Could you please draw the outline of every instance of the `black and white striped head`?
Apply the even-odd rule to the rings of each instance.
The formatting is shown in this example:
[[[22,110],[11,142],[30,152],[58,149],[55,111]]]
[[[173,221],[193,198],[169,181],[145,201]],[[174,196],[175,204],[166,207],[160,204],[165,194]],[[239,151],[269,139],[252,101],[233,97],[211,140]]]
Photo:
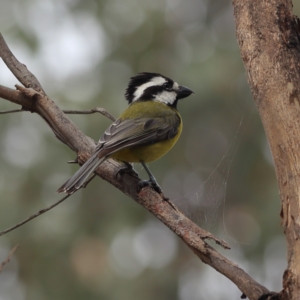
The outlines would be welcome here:
[[[152,100],[161,102],[173,107],[176,107],[178,100],[187,97],[193,93],[190,89],[180,85],[169,78],[157,73],[152,73],[144,72],[138,74],[130,79],[129,85],[126,90],[125,96],[129,104],[139,100],[143,101]]]

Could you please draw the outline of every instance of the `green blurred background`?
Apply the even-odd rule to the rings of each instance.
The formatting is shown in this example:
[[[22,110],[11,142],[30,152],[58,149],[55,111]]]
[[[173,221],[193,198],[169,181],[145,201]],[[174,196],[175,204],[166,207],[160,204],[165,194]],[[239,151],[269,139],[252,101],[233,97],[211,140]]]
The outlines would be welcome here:
[[[117,117],[127,105],[123,95],[130,77],[141,71],[159,72],[194,90],[196,94],[178,104],[185,124],[182,137],[170,153],[150,166],[165,192],[192,220],[227,241],[233,249],[229,251],[221,251],[271,290],[280,290],[282,274],[285,268],[285,242],[279,219],[280,205],[273,164],[266,138],[247,83],[236,40],[233,13],[230,1],[186,0],[88,0],[84,1],[76,0],[2,0],[0,6],[0,28],[12,51],[39,79],[49,96],[63,109],[90,109],[100,105]],[[158,300],[239,299],[241,292],[231,282],[203,263],[170,231],[139,205],[97,177],[86,189],[78,192],[61,205],[18,229],[0,238],[0,261],[4,260],[13,246],[21,244],[12,260],[0,275],[0,300],[97,299],[154,299]],[[25,112],[0,116],[0,165],[0,230],[5,229],[59,199],[55,191],[77,169],[77,165],[67,165],[67,161],[75,158],[75,154],[56,139],[41,117]],[[81,130],[96,140],[111,122],[101,115],[70,116]],[[0,84],[12,87],[18,82],[0,61]],[[15,105],[2,100],[0,110],[15,109]],[[146,177],[140,166],[135,165],[142,177]],[[300,15],[299,3],[294,13]]]

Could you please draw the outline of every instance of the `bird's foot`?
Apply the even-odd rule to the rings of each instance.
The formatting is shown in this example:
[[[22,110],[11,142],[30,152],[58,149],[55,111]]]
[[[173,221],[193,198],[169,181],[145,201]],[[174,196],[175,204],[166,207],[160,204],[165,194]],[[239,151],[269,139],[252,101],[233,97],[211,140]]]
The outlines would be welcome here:
[[[149,186],[151,187],[162,196],[163,200],[167,202],[175,211],[178,211],[178,208],[171,202],[169,198],[164,195],[161,188],[156,181],[155,179],[155,182],[152,180],[141,180],[138,184],[138,192],[140,192],[142,188],[147,187],[145,186]]]
[[[125,166],[123,166],[117,171],[116,176],[117,177],[122,174],[126,173],[138,179],[139,179],[139,175],[137,171],[134,169],[133,165],[127,162],[124,162]]]
[[[147,186],[149,186],[153,188],[154,190],[160,194],[162,194],[162,190],[160,186],[158,184],[155,178],[153,177],[148,180],[141,180],[138,184],[139,191],[143,188]]]

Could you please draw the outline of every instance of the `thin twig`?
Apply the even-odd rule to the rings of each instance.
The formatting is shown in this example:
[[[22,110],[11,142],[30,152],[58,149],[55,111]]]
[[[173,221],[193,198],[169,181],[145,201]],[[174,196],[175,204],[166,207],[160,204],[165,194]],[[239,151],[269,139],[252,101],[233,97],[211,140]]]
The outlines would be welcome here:
[[[103,108],[93,108],[95,109],[87,110],[81,110],[83,111],[75,110],[64,110],[62,111],[66,114],[90,114],[99,113],[105,116],[111,120],[113,121],[117,120],[114,117]],[[26,111],[22,109],[16,109],[14,110],[0,111],[0,114],[6,114],[20,112]]]
[[[10,261],[15,251],[18,249],[19,245],[18,243],[9,253],[6,259],[1,263],[0,268],[0,273],[1,273],[3,269]]]
[[[78,164],[78,160],[76,158],[75,160],[71,160],[66,163],[70,164]]]
[[[62,111],[66,114],[90,114],[99,113],[105,116],[111,120],[114,121],[116,120],[115,117],[114,117],[103,108],[97,107],[90,110],[64,110]]]
[[[20,222],[15,225],[0,232],[0,236],[1,236],[23,225],[33,219],[50,210],[56,206],[61,203],[69,197],[71,195],[66,195],[65,197],[56,202],[50,206],[43,209],[42,209],[36,213],[25,219],[21,222]]]
[[[22,112],[25,110],[21,109],[16,109],[14,110],[0,111],[0,114],[6,114],[13,113]]]
[[[39,216],[50,210],[56,206],[61,203],[69,197],[72,195],[70,194],[69,194],[64,197],[50,206],[43,209],[32,215],[21,222],[20,222],[15,225],[0,232],[0,236],[1,236],[19,227],[20,227],[26,223]],[[94,175],[85,183],[84,188],[95,178],[96,174],[92,174]],[[1,272],[1,268],[0,270]]]
[[[113,121],[117,120],[114,117],[103,108],[93,108],[95,109],[87,110],[80,110],[82,111],[76,110],[64,110],[62,111],[66,114],[90,114],[99,113],[105,116],[111,120]],[[5,114],[21,112],[26,111],[22,109],[16,109],[14,110],[0,111],[0,114]]]
[[[72,195],[70,194],[69,194],[64,197],[50,206],[43,209],[42,209],[36,213],[27,218],[13,226],[4,230],[0,232],[0,236],[1,236],[19,227],[20,227],[26,223],[39,216],[50,210],[61,203],[69,197]],[[85,183],[84,188],[95,178],[96,174],[92,174],[94,175]],[[1,272],[1,268],[0,270]]]

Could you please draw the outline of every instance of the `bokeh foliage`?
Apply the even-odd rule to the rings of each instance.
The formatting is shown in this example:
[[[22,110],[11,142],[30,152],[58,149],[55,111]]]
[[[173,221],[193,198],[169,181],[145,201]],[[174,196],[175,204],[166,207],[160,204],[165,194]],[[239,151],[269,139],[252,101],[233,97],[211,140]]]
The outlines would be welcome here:
[[[230,1],[186,0],[141,1],[133,0],[44,0],[3,0],[0,5],[0,28],[12,51],[39,79],[50,97],[63,109],[86,109],[101,106],[117,117],[127,105],[123,96],[129,77],[140,71],[159,72],[194,90],[196,94],[178,104],[184,121],[184,131],[178,143],[166,157],[149,165],[167,195],[195,222],[228,241],[233,249],[225,253],[263,284],[272,290],[280,290],[281,275],[285,267],[285,246],[279,218],[280,205],[272,159],[259,117],[252,100],[235,37],[233,12]],[[10,234],[0,238],[0,261],[4,260],[10,249],[17,243],[21,245],[13,259],[0,275],[0,300],[39,299],[123,299],[178,299],[182,300],[205,299],[238,299],[240,292],[231,282],[201,263],[185,245],[147,212],[107,183],[97,178],[89,186],[58,207]],[[42,119],[36,115],[26,112],[0,116],[1,153],[0,158],[0,225],[3,229],[16,223],[29,215],[59,199],[55,191],[78,167],[65,163],[76,155],[57,140]],[[96,140],[111,122],[100,115],[70,117],[87,134]],[[11,87],[18,82],[0,62],[0,84]],[[13,109],[15,105],[2,100],[0,110]],[[139,165],[135,168],[145,177]],[[294,12],[299,15],[299,5]]]

